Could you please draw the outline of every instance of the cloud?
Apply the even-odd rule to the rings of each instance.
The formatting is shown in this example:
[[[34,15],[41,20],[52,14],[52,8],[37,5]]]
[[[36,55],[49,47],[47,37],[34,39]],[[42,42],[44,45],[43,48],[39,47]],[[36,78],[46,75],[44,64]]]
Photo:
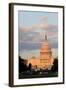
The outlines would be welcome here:
[[[39,16],[40,22],[42,22],[48,23],[48,17],[46,16],[41,16],[40,18]]]
[[[49,24],[48,21],[49,21],[47,16],[39,16],[38,19],[40,22],[39,24],[38,22],[34,24],[31,26],[25,26],[19,27],[19,31],[20,30],[24,32],[29,32],[41,29],[42,30],[48,31],[46,30],[50,31],[48,30],[57,30],[58,28],[58,26],[57,25]]]
[[[53,29],[53,31],[58,29],[58,26],[56,25],[54,25],[42,23],[40,24],[36,24],[30,27],[23,27],[19,28],[19,30],[25,32],[29,32],[41,29],[42,30],[48,31],[47,30],[49,31],[50,29],[52,31]]]
[[[41,44],[42,43],[37,43],[25,42],[19,42],[19,51],[24,50],[35,50],[40,48]]]
[[[47,32],[46,34],[48,38],[48,39],[52,40],[53,39],[58,39],[58,32]]]
[[[54,25],[42,22],[42,23],[31,25],[33,26],[27,27],[29,26],[20,27],[19,30],[19,51],[24,50],[32,50],[39,49],[41,45],[44,41],[45,34],[47,34],[49,43],[51,46],[51,48],[58,48],[58,26],[56,25]],[[45,17],[41,17],[41,19],[44,18],[44,20],[49,18]]]
[[[55,59],[58,55],[58,49],[53,48],[52,51],[52,55]]]
[[[31,29],[32,30],[38,29],[36,30],[41,29],[47,29],[48,28],[48,24],[40,23],[42,24],[37,24],[32,26]]]
[[[44,42],[45,38],[45,32],[44,31],[38,32],[30,31],[32,32],[25,32],[21,31],[20,33],[19,31],[19,41],[22,45],[22,43],[28,44],[29,42],[30,45],[34,44],[40,44]],[[50,43],[50,44],[55,43],[57,42],[58,44],[57,39],[58,41],[58,35],[57,31],[52,31],[54,32],[49,31],[47,32],[46,32],[48,40]],[[32,43],[33,44],[31,44],[31,43]],[[52,44],[52,46],[53,46],[53,45]],[[56,47],[57,47],[57,46],[56,45]]]
[[[43,30],[49,30],[47,31],[51,30],[55,30],[56,29],[57,31],[57,25],[46,24],[42,23],[43,24],[39,24],[38,27]]]
[[[29,32],[19,31],[19,36],[18,34],[20,43],[22,41],[26,41],[24,42],[28,41],[32,41],[34,37],[35,38],[39,36],[39,32],[35,32],[33,31]]]
[[[23,50],[19,52],[21,53],[19,53],[21,57],[26,59],[31,57],[34,56],[38,57],[40,53],[40,50],[36,49],[37,50]],[[28,53],[27,54],[27,52],[28,52]]]
[[[53,30],[58,28],[58,26],[56,25],[48,25],[48,30]]]
[[[21,57],[26,59],[33,56],[37,56],[35,57],[39,56],[40,52],[41,43],[33,43],[35,44],[31,43],[21,43],[19,47],[20,51],[19,49],[19,54]],[[51,44],[49,43],[50,48],[51,47],[52,53],[52,54],[54,58],[58,56],[58,52],[57,43],[53,43]],[[50,46],[50,45],[51,45],[51,46]]]
[[[25,32],[29,32],[30,31],[30,27],[25,27],[27,26],[23,27],[20,27],[19,30]]]
[[[58,32],[47,32],[48,37],[49,36],[53,36],[58,35]]]
[[[35,42],[31,41],[27,42],[29,41],[26,42],[22,42],[24,41],[20,42],[19,43],[19,51],[24,50],[33,50],[40,49],[41,46],[44,41],[44,40],[41,42],[36,41],[38,42],[33,41]],[[48,41],[49,42],[49,46],[52,48],[58,48],[58,43],[57,39],[53,39]]]
[[[38,18],[41,20],[48,20],[48,17],[46,16],[42,16]]]

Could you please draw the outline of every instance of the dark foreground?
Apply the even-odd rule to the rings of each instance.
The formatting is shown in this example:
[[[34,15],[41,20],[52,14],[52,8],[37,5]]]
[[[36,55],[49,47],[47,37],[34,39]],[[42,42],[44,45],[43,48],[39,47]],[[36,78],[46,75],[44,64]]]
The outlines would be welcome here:
[[[58,59],[56,58],[54,59],[53,66],[52,65],[51,70],[45,69],[38,69],[36,66],[36,69],[32,69],[32,64],[30,63],[27,67],[27,60],[23,59],[19,56],[19,79],[30,78],[44,78],[48,77],[46,78],[51,77],[58,77]]]
[[[19,75],[19,79],[30,78],[45,78],[48,77],[46,78],[51,77],[58,77],[58,72],[46,71],[24,71],[26,72],[21,72]]]

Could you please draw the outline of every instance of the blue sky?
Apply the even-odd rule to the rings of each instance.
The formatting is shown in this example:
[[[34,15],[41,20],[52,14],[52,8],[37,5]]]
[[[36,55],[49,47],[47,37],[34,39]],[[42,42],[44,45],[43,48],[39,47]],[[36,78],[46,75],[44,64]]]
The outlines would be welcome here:
[[[39,12],[33,11],[19,11],[18,18],[19,16],[19,26],[23,26],[21,25],[26,26],[32,26],[32,25],[37,23],[41,23],[39,18],[44,17],[42,16],[48,17],[48,22],[49,24],[53,24],[57,25],[58,24],[57,19],[58,21],[58,15],[59,14],[55,13],[50,12],[52,13],[48,12],[43,12],[37,11]],[[51,19],[52,19],[52,20],[51,21]],[[28,24],[28,22],[29,22],[29,23]]]
[[[47,34],[49,45],[52,49],[53,55],[55,57],[57,56],[58,48],[58,13],[49,12],[45,12],[37,11],[39,12],[35,11],[19,11],[18,14],[18,19],[19,35],[19,53],[22,58],[27,58],[31,56],[36,56],[36,58],[39,54],[40,49],[41,45],[44,41],[44,37],[46,33]]]

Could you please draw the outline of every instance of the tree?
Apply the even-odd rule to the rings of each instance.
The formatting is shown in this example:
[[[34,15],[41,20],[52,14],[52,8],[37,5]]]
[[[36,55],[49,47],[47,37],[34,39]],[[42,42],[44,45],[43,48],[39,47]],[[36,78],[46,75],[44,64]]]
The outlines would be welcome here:
[[[52,68],[50,69],[54,72],[58,71],[58,59],[56,58],[55,57]]]
[[[32,66],[32,64],[30,62],[28,68],[31,72]]]
[[[19,73],[24,72],[22,71],[27,71],[27,65],[25,63],[25,59],[22,59],[19,55]]]

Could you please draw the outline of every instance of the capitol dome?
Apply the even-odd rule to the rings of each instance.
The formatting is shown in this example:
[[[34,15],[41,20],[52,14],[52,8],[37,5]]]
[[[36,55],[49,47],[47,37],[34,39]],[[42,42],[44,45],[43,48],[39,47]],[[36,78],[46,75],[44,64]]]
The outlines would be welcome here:
[[[48,43],[47,36],[45,34],[45,40],[42,44],[40,50],[40,61],[43,66],[48,67],[53,64],[53,60],[52,53],[51,49]]]
[[[28,60],[28,64],[31,63],[33,67],[37,66],[39,68],[46,69],[50,68],[53,64],[53,59],[52,52],[47,39],[47,35],[45,35],[45,39],[43,43],[41,45],[40,52],[40,56],[37,57],[39,58],[34,57],[34,56]]]

